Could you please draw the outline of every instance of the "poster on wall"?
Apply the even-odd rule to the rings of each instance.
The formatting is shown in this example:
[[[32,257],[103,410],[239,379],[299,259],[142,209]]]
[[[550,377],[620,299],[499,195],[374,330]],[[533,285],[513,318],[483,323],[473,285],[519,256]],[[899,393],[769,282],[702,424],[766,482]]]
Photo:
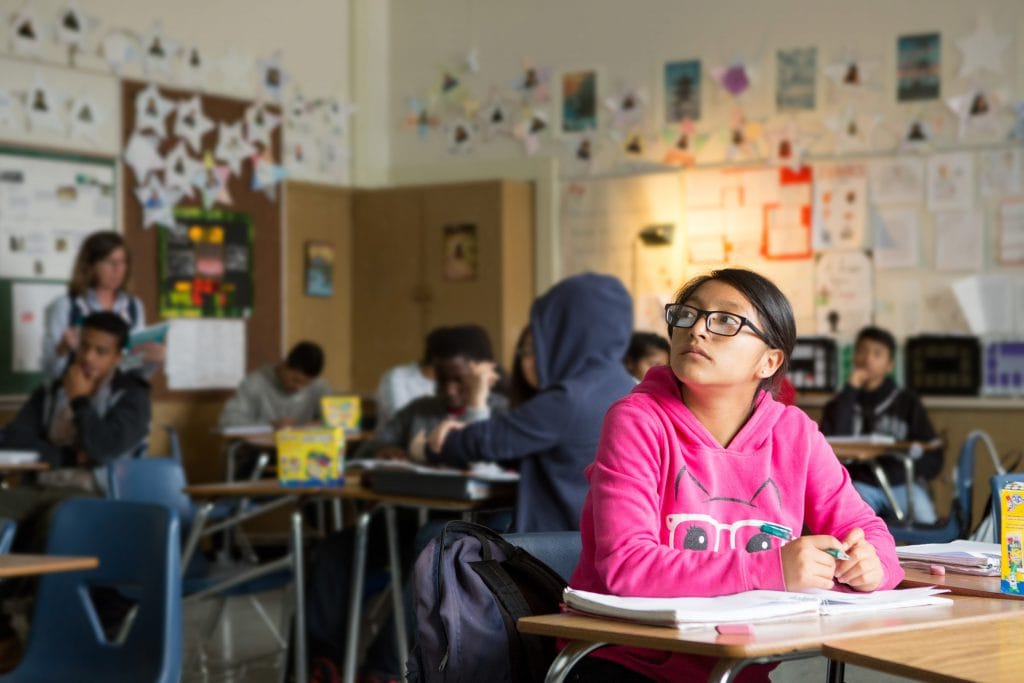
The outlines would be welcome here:
[[[937,99],[940,95],[941,83],[941,35],[936,33],[899,36],[897,43],[897,98],[899,102]]]
[[[455,224],[444,226],[444,256],[443,271],[444,279],[449,282],[472,281],[477,279],[478,255],[477,229],[475,224]]]
[[[159,315],[168,318],[230,318],[247,317],[251,314],[253,302],[252,247],[253,242],[251,217],[244,213],[188,207],[175,209],[175,224],[173,228],[159,231]]]
[[[699,120],[701,115],[701,62],[697,60],[667,62],[664,66],[663,81],[665,112],[665,124],[671,124],[679,123],[686,119]]]
[[[818,253],[815,269],[815,306],[818,333],[852,339],[862,327],[871,324],[874,297],[872,263],[867,252],[859,250]]]
[[[18,373],[37,373],[43,370],[42,348],[45,329],[45,310],[50,303],[68,291],[64,284],[32,282],[13,282],[11,290],[11,313],[9,322],[11,331],[11,371]]]
[[[778,111],[791,111],[812,110],[816,109],[817,51],[816,47],[777,50],[776,106]]]
[[[562,131],[571,133],[589,131],[597,128],[597,78],[595,70],[565,73],[562,78]]]
[[[333,282],[334,248],[330,242],[316,241],[307,241],[305,247],[305,292],[307,296],[318,297],[329,297],[333,295]]]
[[[816,249],[859,248],[863,246],[867,216],[867,173],[864,164],[822,165],[815,170],[814,190],[813,241]]]

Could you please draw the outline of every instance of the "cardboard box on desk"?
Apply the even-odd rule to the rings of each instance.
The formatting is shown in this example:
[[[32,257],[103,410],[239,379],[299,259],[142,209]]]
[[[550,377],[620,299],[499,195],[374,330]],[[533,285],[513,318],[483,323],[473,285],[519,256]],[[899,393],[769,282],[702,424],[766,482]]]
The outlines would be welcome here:
[[[343,457],[345,442],[344,431],[340,428],[301,428],[278,431],[276,437],[279,482],[284,486],[314,486],[337,485],[343,482]]]
[[[324,423],[329,427],[340,427],[347,433],[360,431],[361,425],[361,398],[357,395],[336,395],[321,397],[321,413]]]
[[[1014,481],[1006,484],[1000,493],[1001,517],[1000,542],[1001,546],[1001,589],[1003,593],[1024,594],[1024,521],[1024,482]]]

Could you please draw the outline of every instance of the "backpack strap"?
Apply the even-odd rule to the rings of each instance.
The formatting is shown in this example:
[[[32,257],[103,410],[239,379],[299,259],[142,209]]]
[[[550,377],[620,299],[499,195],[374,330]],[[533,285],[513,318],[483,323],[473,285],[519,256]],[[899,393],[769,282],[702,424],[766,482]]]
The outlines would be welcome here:
[[[483,560],[478,562],[470,563],[470,567],[477,573],[497,599],[501,607],[500,612],[505,628],[509,650],[509,659],[512,669],[512,681],[526,681],[531,679],[522,669],[529,669],[532,663],[544,660],[544,653],[542,645],[534,639],[520,637],[517,624],[519,617],[528,616],[533,613],[519,588],[499,562],[495,560]]]
[[[130,329],[134,329],[138,321],[138,303],[136,297],[128,294],[128,321]]]

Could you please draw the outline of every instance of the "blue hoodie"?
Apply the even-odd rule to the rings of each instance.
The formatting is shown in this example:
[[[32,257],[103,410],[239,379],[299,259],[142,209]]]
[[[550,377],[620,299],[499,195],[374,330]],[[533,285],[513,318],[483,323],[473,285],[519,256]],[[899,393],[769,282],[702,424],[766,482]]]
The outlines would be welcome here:
[[[520,461],[520,480],[516,510],[517,532],[579,530],[580,514],[588,487],[583,471],[593,461],[604,415],[612,403],[628,393],[636,384],[621,363],[632,332],[632,300],[623,285],[613,277],[588,273],[562,280],[532,304],[530,320],[539,385],[537,395],[512,412],[449,433],[439,454],[431,454],[441,462],[458,465],[476,461]]]

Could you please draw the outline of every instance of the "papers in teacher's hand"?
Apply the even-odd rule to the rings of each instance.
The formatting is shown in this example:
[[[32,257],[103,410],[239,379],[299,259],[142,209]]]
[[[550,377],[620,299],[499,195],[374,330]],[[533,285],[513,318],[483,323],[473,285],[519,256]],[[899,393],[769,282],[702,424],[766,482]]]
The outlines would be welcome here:
[[[857,612],[941,604],[948,604],[949,600],[935,595],[948,591],[931,587],[863,593],[850,593],[838,591],[818,591],[811,593],[759,590],[713,597],[650,598],[613,596],[566,588],[563,594],[563,599],[567,607],[578,612],[627,620],[654,625],[675,626],[681,628],[698,627],[727,623],[752,622],[804,614],[842,615]]]
[[[35,463],[39,461],[39,452],[27,450],[0,449],[0,465],[18,465]]]
[[[1001,561],[1001,550],[998,543],[957,540],[950,543],[913,545],[896,547],[897,556],[905,567],[927,570],[930,565],[941,565],[951,572],[987,576],[999,576]]]
[[[162,344],[166,342],[169,326],[168,322],[162,322],[141,329],[131,333],[128,340],[127,347],[129,351],[142,344],[149,343],[155,343]]]

